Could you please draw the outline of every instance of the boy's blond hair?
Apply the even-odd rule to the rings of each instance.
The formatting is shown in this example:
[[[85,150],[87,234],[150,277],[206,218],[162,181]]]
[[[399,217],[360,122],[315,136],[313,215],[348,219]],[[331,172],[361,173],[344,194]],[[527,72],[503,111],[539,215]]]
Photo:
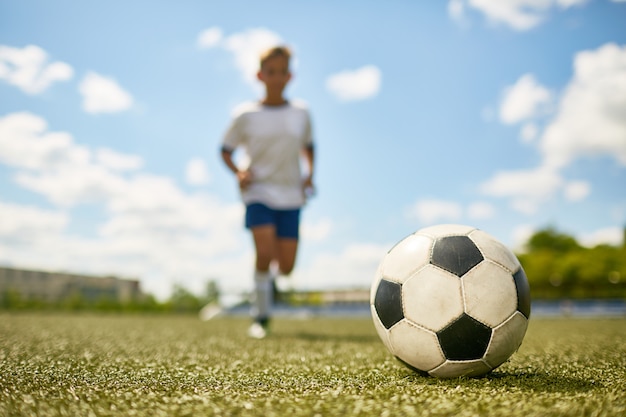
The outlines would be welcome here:
[[[289,48],[285,46],[275,46],[264,51],[260,56],[260,68],[262,68],[266,61],[273,57],[280,56],[285,57],[289,63],[291,56],[291,52]]]

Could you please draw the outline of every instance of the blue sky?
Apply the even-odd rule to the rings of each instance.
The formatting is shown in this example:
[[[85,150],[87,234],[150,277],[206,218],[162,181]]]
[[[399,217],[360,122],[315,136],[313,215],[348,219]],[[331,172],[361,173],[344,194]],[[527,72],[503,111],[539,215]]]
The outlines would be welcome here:
[[[294,78],[286,94],[307,101],[312,111],[317,149],[316,183],[319,192],[303,211],[302,242],[292,284],[297,288],[368,288],[379,260],[395,242],[419,228],[438,223],[461,223],[481,228],[518,251],[532,231],[551,225],[588,244],[621,243],[626,211],[626,2],[613,0],[555,0],[345,1],[339,2],[253,1],[111,1],[103,2],[0,0],[0,265],[140,278],[144,290],[165,298],[175,283],[200,292],[208,279],[216,279],[225,291],[242,291],[250,287],[253,253],[250,238],[242,226],[242,211],[233,177],[222,165],[217,151],[234,105],[261,96],[253,77],[258,49],[278,42],[291,46],[295,55]]]

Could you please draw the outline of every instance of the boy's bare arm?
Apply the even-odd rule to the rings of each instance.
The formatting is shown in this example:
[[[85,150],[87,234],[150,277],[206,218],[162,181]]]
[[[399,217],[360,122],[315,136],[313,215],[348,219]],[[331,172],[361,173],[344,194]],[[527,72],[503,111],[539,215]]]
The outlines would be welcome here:
[[[309,190],[314,191],[313,177],[314,171],[314,167],[315,155],[314,148],[311,146],[305,148],[303,153],[309,169],[309,175],[305,178],[303,186],[304,188]]]
[[[221,153],[222,159],[228,168],[236,175],[239,185],[240,189],[245,189],[249,185],[252,180],[252,176],[249,170],[242,171],[238,169],[234,162],[232,158],[232,151],[222,150]]]

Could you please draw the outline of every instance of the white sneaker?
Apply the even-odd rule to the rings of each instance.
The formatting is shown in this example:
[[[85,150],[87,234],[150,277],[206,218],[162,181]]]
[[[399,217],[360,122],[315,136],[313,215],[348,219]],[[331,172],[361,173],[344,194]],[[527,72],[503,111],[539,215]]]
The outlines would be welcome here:
[[[267,336],[267,332],[265,328],[259,323],[255,322],[249,327],[248,332],[248,336],[251,338],[258,339],[262,339],[266,337]]]
[[[199,312],[199,316],[200,320],[204,321],[208,321],[218,316],[223,313],[223,309],[221,306],[214,304],[206,304]]]

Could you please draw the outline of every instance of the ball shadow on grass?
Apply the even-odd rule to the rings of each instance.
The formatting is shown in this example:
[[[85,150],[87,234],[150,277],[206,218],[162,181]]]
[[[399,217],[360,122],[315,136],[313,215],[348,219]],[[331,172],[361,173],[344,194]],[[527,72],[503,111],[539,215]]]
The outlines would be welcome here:
[[[602,389],[605,387],[600,382],[589,379],[584,379],[566,375],[537,370],[501,371],[495,371],[484,376],[485,380],[496,381],[502,385],[523,390],[532,391],[556,393],[567,393],[586,392],[597,389]]]
[[[448,379],[432,377],[423,371],[407,369],[407,378],[415,380],[416,382],[443,385],[447,385],[451,388],[456,388],[459,384],[463,384],[477,388],[487,388],[492,387],[496,384],[501,387],[531,392],[554,393],[576,393],[583,392],[587,393],[593,390],[601,390],[605,388],[604,385],[597,381],[556,374],[538,370],[525,370],[514,371],[497,370],[478,377],[461,377]]]

